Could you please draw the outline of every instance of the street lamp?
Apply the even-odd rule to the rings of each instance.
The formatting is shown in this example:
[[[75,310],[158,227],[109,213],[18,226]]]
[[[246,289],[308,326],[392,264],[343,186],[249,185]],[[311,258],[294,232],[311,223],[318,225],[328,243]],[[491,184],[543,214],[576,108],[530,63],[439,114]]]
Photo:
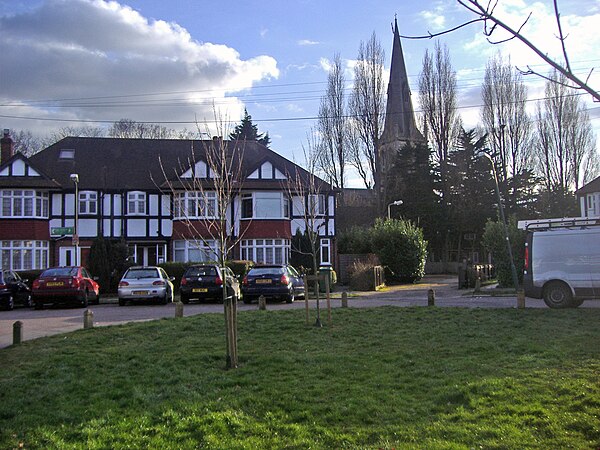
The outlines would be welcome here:
[[[479,154],[489,160],[491,165],[494,178],[496,192],[500,219],[502,223],[504,231],[507,248],[511,266],[511,272],[514,286],[516,291],[518,291],[519,287],[518,279],[510,242],[507,224],[506,223],[502,201],[500,194],[498,179],[494,161],[488,152],[483,151]]]
[[[78,185],[79,181],[79,177],[77,173],[70,174],[70,180],[74,183],[75,187],[75,218],[73,238],[72,238],[75,248],[75,266],[79,265],[78,260],[79,262],[79,249],[78,222],[79,204]]]
[[[391,219],[391,206],[399,206],[403,204],[403,202],[402,200],[398,200],[388,204],[387,210],[388,212],[388,220]]]

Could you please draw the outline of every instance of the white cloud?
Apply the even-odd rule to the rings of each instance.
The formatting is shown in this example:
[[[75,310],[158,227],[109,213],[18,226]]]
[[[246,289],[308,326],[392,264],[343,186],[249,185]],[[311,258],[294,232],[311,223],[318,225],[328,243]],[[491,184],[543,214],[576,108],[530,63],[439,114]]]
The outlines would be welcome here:
[[[39,7],[26,12],[0,17],[0,53],[2,57],[2,80],[0,91],[2,103],[21,102],[25,99],[88,99],[75,102],[38,103],[28,102],[28,113],[40,117],[48,116],[94,120],[128,118],[141,121],[193,121],[195,117],[212,117],[212,102],[227,115],[237,117],[242,104],[233,94],[252,87],[255,82],[279,76],[276,59],[265,55],[243,60],[236,50],[227,46],[197,41],[180,25],[159,20],[149,20],[136,11],[115,1],[95,0],[47,0]],[[3,107],[2,114],[15,116],[17,110]],[[110,99],[92,99],[92,97],[121,96]],[[77,108],[63,108],[68,104],[79,103]],[[125,97],[139,94],[153,94],[145,97]]]
[[[424,21],[429,25],[430,25],[432,30],[438,30],[443,29],[446,25],[446,20],[445,16],[441,12],[443,11],[442,7],[437,7],[433,10],[428,10],[420,12],[419,14]]]
[[[332,64],[330,60],[328,58],[322,57],[319,60],[319,64],[322,70],[328,73],[331,69],[332,68]]]
[[[306,39],[301,39],[303,40],[300,40],[296,43],[300,46],[309,46],[318,45],[319,43],[318,41],[314,41]]]

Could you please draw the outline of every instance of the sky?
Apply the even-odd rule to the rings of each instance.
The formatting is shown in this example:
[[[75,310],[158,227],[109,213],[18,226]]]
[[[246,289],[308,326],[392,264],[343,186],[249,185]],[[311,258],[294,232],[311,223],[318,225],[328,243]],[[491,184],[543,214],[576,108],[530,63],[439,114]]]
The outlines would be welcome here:
[[[108,127],[110,123],[123,118],[160,123],[170,128],[196,130],[197,123],[210,125],[213,134],[215,117],[235,126],[246,107],[261,132],[269,131],[272,149],[301,164],[309,136],[316,123],[320,99],[325,91],[329,61],[339,52],[346,70],[347,94],[351,92],[354,63],[360,42],[368,40],[374,31],[386,52],[385,71],[389,70],[394,16],[402,36],[420,36],[442,31],[476,18],[455,0],[390,1],[326,0],[248,0],[243,2],[200,0],[0,0],[0,129],[27,130],[43,138],[62,128],[86,125]],[[548,73],[549,67],[522,43],[513,40],[495,46],[486,41],[480,22],[434,39],[401,39],[415,108],[418,112],[418,78],[426,50],[433,51],[436,39],[448,47],[457,78],[459,111],[467,129],[480,124],[481,86],[488,60],[499,52],[513,65]],[[570,63],[575,73],[585,80],[597,91],[600,87],[600,0],[558,0]],[[532,13],[522,32],[543,51],[559,59],[561,55],[552,1],[498,0],[497,14],[516,29]],[[531,101],[528,106],[533,111],[536,99],[543,97],[544,80],[528,75],[524,78]],[[600,136],[600,106],[582,94],[596,134]],[[359,186],[358,178],[350,175],[349,186]],[[497,41],[507,37],[497,32]]]

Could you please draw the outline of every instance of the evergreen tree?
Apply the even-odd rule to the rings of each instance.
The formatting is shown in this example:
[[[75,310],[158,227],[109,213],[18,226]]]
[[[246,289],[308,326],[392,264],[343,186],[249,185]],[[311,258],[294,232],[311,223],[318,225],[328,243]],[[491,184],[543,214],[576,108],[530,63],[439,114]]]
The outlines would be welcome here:
[[[271,142],[268,132],[259,134],[257,125],[253,124],[251,115],[244,108],[244,116],[242,119],[240,124],[235,126],[234,131],[230,133],[229,137],[231,140],[235,140],[256,141],[268,148]]]

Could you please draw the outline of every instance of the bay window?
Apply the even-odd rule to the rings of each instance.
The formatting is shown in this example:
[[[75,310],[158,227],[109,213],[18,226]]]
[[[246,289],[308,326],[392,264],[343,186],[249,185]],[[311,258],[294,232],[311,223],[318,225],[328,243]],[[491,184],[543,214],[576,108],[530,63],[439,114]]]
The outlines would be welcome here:
[[[49,202],[48,197],[48,193],[44,192],[37,192],[33,190],[0,190],[1,207],[0,216],[6,218],[48,218],[48,208]]]
[[[202,241],[176,240],[172,242],[174,247],[173,258],[175,262],[207,262],[216,261],[219,256],[218,241],[214,240]]]
[[[276,219],[289,218],[290,208],[289,198],[283,192],[255,192],[250,194],[243,194],[241,198],[242,206],[242,219],[247,219],[251,218],[258,219]]]
[[[189,191],[191,192],[178,193],[175,198],[174,203],[174,219],[212,219],[216,218],[218,210],[217,199],[216,193],[211,191],[207,192],[195,191]]]
[[[254,261],[255,263],[274,264],[286,264],[289,260],[291,245],[291,241],[288,239],[249,239],[241,241],[241,259]]]
[[[49,245],[48,241],[26,241],[0,241],[0,252],[2,260],[2,267],[8,270],[27,270],[44,269],[48,267],[49,257]]]

